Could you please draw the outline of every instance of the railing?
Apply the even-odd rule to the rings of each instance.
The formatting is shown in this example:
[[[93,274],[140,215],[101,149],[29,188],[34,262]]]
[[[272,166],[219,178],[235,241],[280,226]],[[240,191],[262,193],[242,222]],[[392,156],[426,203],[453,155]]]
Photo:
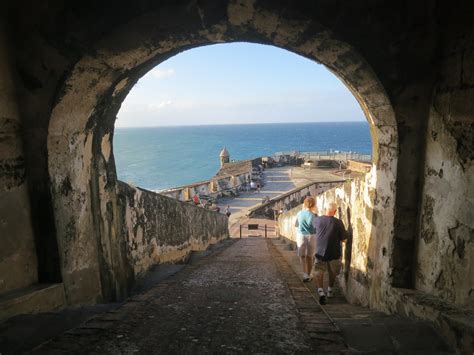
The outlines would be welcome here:
[[[330,151],[303,152],[296,151],[278,152],[274,153],[274,156],[288,155],[308,160],[354,160],[368,162],[372,161],[372,154],[363,154],[355,152],[334,151],[330,150]]]
[[[247,231],[256,230],[260,230],[260,225],[258,224],[252,224],[242,225],[242,223],[239,227],[239,238],[242,238],[242,231],[243,227],[247,227]],[[267,224],[264,224],[264,237],[267,238]],[[250,237],[250,234],[247,236]],[[259,234],[258,236],[260,236]]]
[[[290,209],[303,202],[304,198],[310,195],[315,196],[326,191],[327,190],[340,185],[347,180],[342,180],[326,181],[314,181],[295,188],[283,194],[272,198],[267,201],[248,210],[246,215],[252,218],[260,217],[264,218],[273,219],[275,218],[275,211],[282,209]]]

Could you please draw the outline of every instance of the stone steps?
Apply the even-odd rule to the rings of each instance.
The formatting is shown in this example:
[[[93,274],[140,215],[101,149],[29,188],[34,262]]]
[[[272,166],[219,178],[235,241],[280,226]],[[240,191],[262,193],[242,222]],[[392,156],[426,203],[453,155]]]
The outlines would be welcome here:
[[[24,314],[46,312],[59,309],[65,306],[66,302],[64,288],[62,283],[56,284],[36,284],[19,290],[15,290],[4,295],[0,296],[0,321],[20,314]]]

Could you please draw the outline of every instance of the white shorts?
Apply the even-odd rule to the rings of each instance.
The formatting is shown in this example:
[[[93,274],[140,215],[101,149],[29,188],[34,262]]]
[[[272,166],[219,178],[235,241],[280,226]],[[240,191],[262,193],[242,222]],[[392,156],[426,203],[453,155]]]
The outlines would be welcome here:
[[[316,252],[316,236],[315,234],[305,235],[298,233],[297,236],[296,240],[297,246],[297,255],[302,257],[305,256],[309,256],[314,257],[314,256]]]

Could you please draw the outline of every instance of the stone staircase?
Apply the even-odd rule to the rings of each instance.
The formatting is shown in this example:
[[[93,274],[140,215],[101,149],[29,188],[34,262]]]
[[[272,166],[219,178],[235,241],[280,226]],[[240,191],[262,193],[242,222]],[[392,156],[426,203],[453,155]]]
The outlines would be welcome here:
[[[378,354],[383,353],[395,353],[404,354],[408,353],[427,354],[450,354],[455,352],[443,339],[439,334],[433,322],[427,321],[419,321],[396,315],[390,315],[360,306],[348,304],[340,288],[336,288],[334,297],[328,300],[327,304],[321,307],[326,314],[336,325],[350,352]],[[301,275],[301,267],[293,245],[283,237],[272,239],[271,240],[276,249],[297,274]],[[317,292],[314,282],[303,284],[313,295],[317,300]]]

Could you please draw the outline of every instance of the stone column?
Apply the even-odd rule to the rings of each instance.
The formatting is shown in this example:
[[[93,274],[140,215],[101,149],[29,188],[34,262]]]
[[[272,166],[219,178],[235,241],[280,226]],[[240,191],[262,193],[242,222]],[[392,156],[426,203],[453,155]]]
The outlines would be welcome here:
[[[4,29],[0,27],[0,238],[1,242],[0,253],[0,294],[16,289],[24,288],[37,282],[37,260],[31,218],[31,214],[26,179],[23,146],[21,136],[21,123],[19,114],[14,81],[12,77],[12,69],[9,59],[9,49]]]

